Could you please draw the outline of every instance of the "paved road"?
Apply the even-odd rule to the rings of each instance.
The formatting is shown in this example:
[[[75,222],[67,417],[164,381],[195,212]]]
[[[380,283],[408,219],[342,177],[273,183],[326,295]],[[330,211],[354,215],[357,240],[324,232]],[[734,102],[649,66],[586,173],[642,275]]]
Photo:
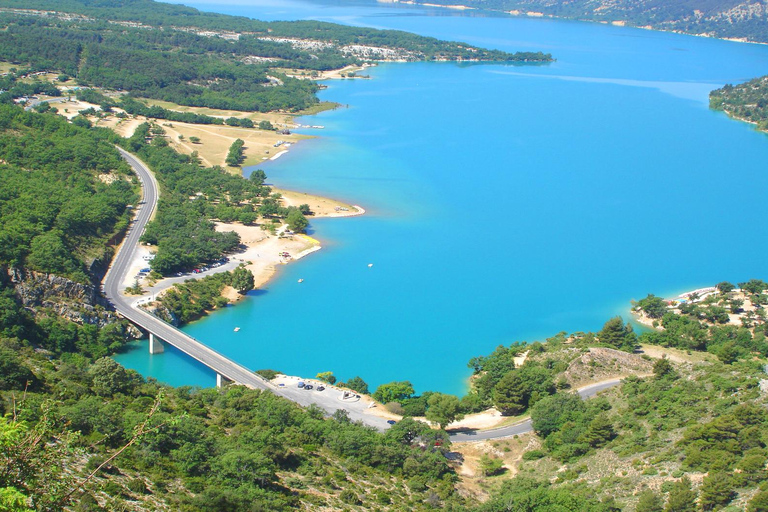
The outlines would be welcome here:
[[[465,442],[504,438],[531,432],[533,429],[530,418],[514,425],[495,429],[472,431],[472,430],[450,433],[450,438],[452,442]],[[589,398],[604,390],[620,384],[622,379],[612,379],[578,389],[579,396],[583,399]]]
[[[322,392],[314,390],[307,391],[292,385],[277,386],[163,321],[131,305],[135,300],[122,295],[120,288],[125,276],[131,265],[142,234],[156,207],[159,194],[156,180],[145,164],[133,155],[119,148],[122,156],[132,167],[141,181],[144,194],[143,202],[137,209],[135,218],[105,278],[103,287],[105,294],[118,312],[131,321],[192,357],[228,379],[251,388],[268,390],[304,406],[317,405],[331,415],[338,409],[348,410],[350,418],[383,431],[389,427],[385,419],[365,414],[366,405],[363,401],[351,402],[341,402],[339,390],[329,388]],[[506,427],[481,431],[463,431],[449,434],[453,442],[474,441],[503,438],[530,432],[532,428],[530,419],[518,424]],[[577,391],[582,398],[589,398],[604,390],[619,384],[622,379],[613,379],[581,388]]]
[[[30,111],[36,106],[42,103],[53,103],[57,102],[66,101],[67,98],[61,97],[52,97],[47,99],[39,99],[28,101],[25,106],[25,110]]]
[[[132,307],[134,300],[121,294],[121,284],[133,261],[142,234],[156,207],[159,193],[157,183],[152,173],[138,158],[122,149],[118,148],[122,156],[131,166],[141,181],[144,194],[143,200],[121,246],[118,251],[104,280],[103,288],[105,294],[118,312],[131,321],[232,381],[251,388],[267,390],[305,406],[314,404],[331,414],[338,409],[347,409],[351,420],[359,420],[380,430],[385,430],[388,426],[385,419],[363,414],[367,406],[362,402],[343,402],[339,401],[340,391],[330,388],[323,392],[307,391],[291,386],[279,387],[203,344],[185,333],[142,310]]]

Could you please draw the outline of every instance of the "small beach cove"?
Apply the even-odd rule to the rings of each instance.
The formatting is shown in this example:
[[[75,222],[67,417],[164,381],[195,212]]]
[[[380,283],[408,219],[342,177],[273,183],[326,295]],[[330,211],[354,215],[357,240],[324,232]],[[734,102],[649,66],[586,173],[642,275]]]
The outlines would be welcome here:
[[[301,124],[326,126],[315,139],[303,140],[282,157],[263,166],[271,182],[286,188],[363,204],[369,214],[352,220],[312,219],[309,236],[321,240],[325,249],[288,267],[235,307],[226,308],[184,329],[252,369],[268,368],[306,377],[332,370],[341,381],[359,374],[372,387],[393,380],[411,380],[418,391],[433,390],[463,394],[468,359],[517,340],[544,339],[561,331],[598,330],[611,315],[628,313],[631,299],[701,287],[725,279],[748,279],[763,274],[762,242],[745,220],[763,214],[759,191],[768,185],[753,164],[768,157],[766,136],[707,108],[705,90],[760,74],[768,53],[765,47],[616,27],[549,20],[411,16],[396,16],[382,6],[347,10],[353,21],[507,49],[547,49],[559,60],[550,66],[459,65],[440,63],[382,65],[366,70],[372,80],[334,80],[320,99],[351,106],[298,120]],[[752,240],[759,247],[738,257],[715,241],[718,232]],[[259,17],[274,7],[217,6],[216,9]],[[132,367],[170,381],[145,358]],[[316,5],[297,4],[296,17],[320,12]],[[343,13],[328,7],[319,16],[331,20]],[[724,175],[724,168],[739,174],[738,180]],[[702,205],[721,204],[717,214]]]

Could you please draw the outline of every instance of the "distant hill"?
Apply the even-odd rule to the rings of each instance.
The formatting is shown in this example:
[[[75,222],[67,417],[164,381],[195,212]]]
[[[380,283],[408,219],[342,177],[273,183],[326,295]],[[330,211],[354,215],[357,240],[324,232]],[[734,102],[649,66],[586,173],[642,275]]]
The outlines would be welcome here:
[[[768,42],[768,1],[762,0],[578,0],[429,0],[435,4],[448,5],[460,3],[472,7],[506,11],[516,11],[520,14],[537,13],[556,17],[607,22],[623,22],[629,25],[723,38],[730,38],[758,42]]]

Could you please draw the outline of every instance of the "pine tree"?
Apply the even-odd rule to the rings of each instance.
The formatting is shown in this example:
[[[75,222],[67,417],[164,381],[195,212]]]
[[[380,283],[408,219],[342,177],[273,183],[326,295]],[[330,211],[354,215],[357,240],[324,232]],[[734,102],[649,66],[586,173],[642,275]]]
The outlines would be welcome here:
[[[505,415],[514,415],[522,413],[527,408],[527,386],[517,371],[511,371],[504,375],[495,387],[493,393],[494,403],[495,407]]]
[[[670,490],[668,500],[663,512],[696,512],[696,492],[691,489],[691,482],[688,477],[684,477],[673,485],[672,489]]]
[[[650,489],[648,489],[640,493],[638,503],[636,508],[636,512],[663,512],[663,503],[660,497]]]

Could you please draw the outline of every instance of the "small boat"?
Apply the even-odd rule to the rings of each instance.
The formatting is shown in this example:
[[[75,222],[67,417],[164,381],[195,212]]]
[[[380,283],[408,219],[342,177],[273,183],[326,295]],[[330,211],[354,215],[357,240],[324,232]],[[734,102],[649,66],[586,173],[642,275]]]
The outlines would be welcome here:
[[[235,327],[234,330],[234,332],[238,332],[240,331],[240,327]]]
[[[369,264],[368,265],[369,268],[373,267],[373,264],[371,263]]]
[[[302,283],[304,280],[303,279],[299,279],[298,282],[298,283]]]

